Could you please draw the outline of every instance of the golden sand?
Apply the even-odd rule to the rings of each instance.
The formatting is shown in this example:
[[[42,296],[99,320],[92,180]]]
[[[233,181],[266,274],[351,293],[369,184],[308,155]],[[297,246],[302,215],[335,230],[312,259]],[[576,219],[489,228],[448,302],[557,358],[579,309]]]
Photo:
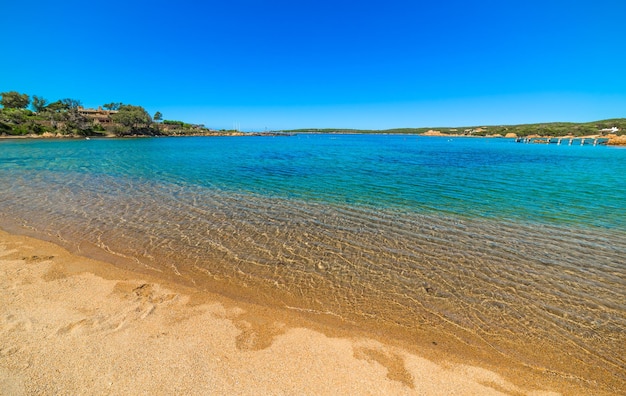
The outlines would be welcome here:
[[[525,388],[488,369],[443,359],[435,361],[398,346],[356,333],[333,334],[308,325],[290,313],[280,312],[215,295],[203,293],[141,274],[123,271],[109,264],[73,255],[53,244],[0,231],[0,395],[100,394],[125,395],[147,394],[156,395],[263,394],[314,395],[426,395],[559,394],[545,389]]]

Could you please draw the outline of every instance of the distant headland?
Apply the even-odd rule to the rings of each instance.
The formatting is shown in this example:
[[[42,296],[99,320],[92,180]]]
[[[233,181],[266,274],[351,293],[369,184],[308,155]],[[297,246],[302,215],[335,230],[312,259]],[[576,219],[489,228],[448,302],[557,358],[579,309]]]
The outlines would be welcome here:
[[[162,113],[158,111],[152,116],[142,106],[113,102],[104,104],[96,108],[84,108],[79,100],[67,98],[51,102],[41,96],[32,96],[14,91],[0,93],[0,137],[42,137],[46,138],[81,137],[190,136],[231,136],[288,135],[297,133],[414,134],[429,136],[470,136],[520,138],[583,137],[601,137],[609,139],[607,144],[616,145],[626,145],[626,118],[620,118],[581,123],[559,122],[512,125],[486,126],[401,128],[381,130],[372,130],[332,128],[319,129],[309,128],[266,132],[242,132],[238,130],[213,129],[201,124],[193,124],[182,121],[165,119]]]
[[[44,98],[13,91],[0,93],[0,136],[9,137],[44,137],[49,138],[60,137],[113,137],[136,136],[227,136],[248,135],[236,130],[215,130],[199,124],[193,124],[182,121],[164,119],[163,114],[158,111],[152,116],[141,106],[113,102],[101,105],[97,108],[84,108],[79,100],[67,98],[51,102]]]
[[[602,137],[609,140],[607,144],[616,145],[626,145],[626,118],[611,119],[581,123],[559,122],[510,125],[458,127],[441,127],[403,128],[380,130],[343,129],[298,129],[285,131],[291,133],[347,133],[362,134],[366,133],[389,134],[409,134],[426,136],[467,137],[495,137],[541,139],[565,137],[574,138],[597,138]]]

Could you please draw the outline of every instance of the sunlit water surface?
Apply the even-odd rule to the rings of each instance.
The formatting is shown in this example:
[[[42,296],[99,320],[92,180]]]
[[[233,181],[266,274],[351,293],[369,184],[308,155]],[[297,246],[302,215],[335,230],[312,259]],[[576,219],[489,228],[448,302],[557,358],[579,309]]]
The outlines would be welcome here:
[[[338,317],[348,321],[393,326],[419,334],[421,329],[437,329],[467,343],[476,343],[528,365],[575,377],[610,383],[614,390],[626,381],[626,195],[626,150],[608,147],[520,144],[508,139],[431,138],[418,136],[363,135],[300,135],[285,137],[177,138],[106,140],[25,140],[0,142],[0,220],[55,240],[79,253],[88,245],[131,260],[139,268],[163,272],[199,287],[208,279],[230,285],[230,289],[253,290],[262,300],[295,309]]]

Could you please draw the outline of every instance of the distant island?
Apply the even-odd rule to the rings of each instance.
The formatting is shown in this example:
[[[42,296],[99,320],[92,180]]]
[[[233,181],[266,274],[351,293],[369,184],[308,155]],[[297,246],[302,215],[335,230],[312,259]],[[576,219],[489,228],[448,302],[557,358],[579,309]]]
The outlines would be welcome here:
[[[488,126],[400,128],[381,130],[373,130],[330,128],[320,129],[310,128],[265,132],[243,132],[236,130],[212,129],[199,124],[192,124],[181,121],[164,119],[162,114],[158,111],[152,116],[141,106],[113,102],[104,104],[96,108],[84,108],[79,100],[66,98],[51,102],[41,97],[12,91],[0,93],[0,136],[9,137],[85,137],[93,136],[110,137],[135,136],[229,136],[288,135],[298,133],[334,133],[363,134],[367,133],[386,134],[416,134],[430,136],[468,136],[517,138],[532,137],[608,137],[608,144],[626,145],[626,118],[620,118],[581,123],[559,122],[529,124]]]

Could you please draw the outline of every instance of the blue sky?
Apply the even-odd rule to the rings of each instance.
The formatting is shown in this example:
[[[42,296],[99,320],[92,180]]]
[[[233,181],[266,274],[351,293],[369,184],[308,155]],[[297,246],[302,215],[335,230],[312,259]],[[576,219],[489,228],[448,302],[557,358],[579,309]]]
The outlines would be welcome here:
[[[242,0],[193,2],[187,0],[169,1],[49,2],[0,0],[0,23],[5,34],[0,42],[0,92],[14,90],[55,100],[68,97],[81,100],[89,108],[113,101],[144,106],[151,114],[160,110],[166,119],[182,120],[220,129],[237,125],[244,130],[285,129],[307,127],[381,129],[399,127],[490,125],[556,121],[588,121],[626,116],[626,0],[552,0],[446,1],[264,1]]]

